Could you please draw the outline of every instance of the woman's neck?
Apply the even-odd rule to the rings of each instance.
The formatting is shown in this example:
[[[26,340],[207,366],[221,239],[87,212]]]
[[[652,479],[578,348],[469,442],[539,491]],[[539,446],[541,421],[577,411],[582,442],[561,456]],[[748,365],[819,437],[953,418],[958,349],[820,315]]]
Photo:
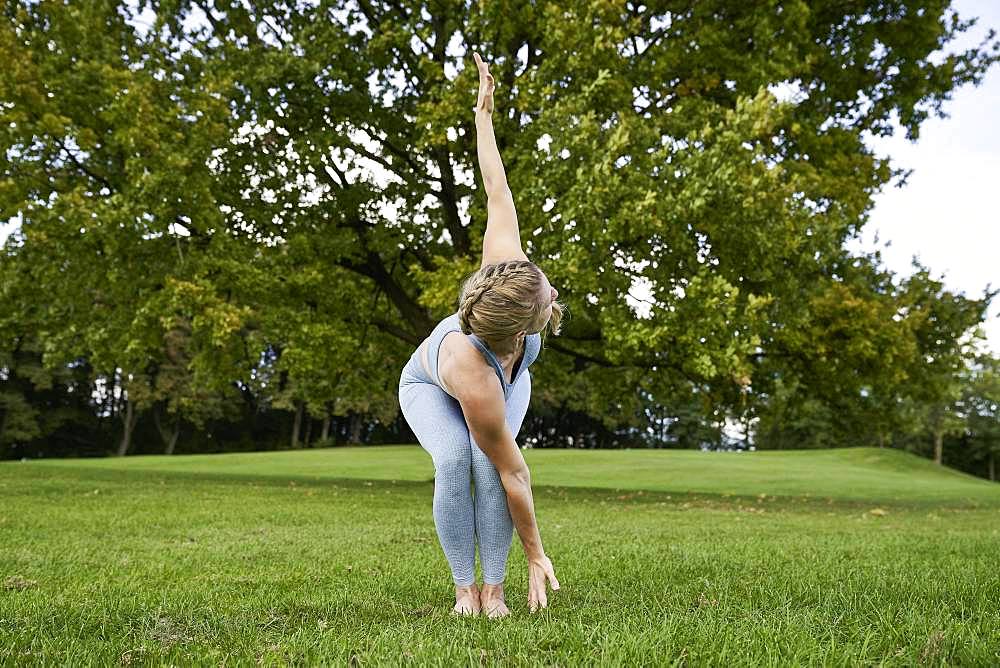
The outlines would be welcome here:
[[[519,354],[523,347],[524,338],[519,342],[515,339],[509,339],[502,342],[491,342],[487,341],[487,345],[497,357],[506,357]]]

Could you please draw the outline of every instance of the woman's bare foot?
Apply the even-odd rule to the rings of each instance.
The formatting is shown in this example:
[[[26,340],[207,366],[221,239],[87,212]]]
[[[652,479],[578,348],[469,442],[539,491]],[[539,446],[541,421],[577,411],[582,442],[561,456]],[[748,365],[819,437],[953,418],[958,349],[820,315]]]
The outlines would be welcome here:
[[[475,583],[470,586],[456,586],[455,590],[456,594],[456,603],[453,609],[452,613],[462,615],[478,615],[481,609],[480,596],[480,591]]]
[[[486,613],[489,618],[494,618],[501,617],[511,614],[505,602],[503,587],[503,583],[494,585],[484,583],[480,596],[481,609]]]

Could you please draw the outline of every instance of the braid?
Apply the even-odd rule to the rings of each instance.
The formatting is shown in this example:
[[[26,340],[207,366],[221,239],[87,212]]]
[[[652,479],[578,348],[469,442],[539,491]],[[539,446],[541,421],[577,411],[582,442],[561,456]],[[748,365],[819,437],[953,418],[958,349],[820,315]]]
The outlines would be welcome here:
[[[461,330],[465,335],[472,334],[471,320],[474,308],[484,294],[503,283],[511,270],[517,269],[524,265],[531,264],[524,261],[505,261],[485,266],[470,278],[460,298],[459,314]]]

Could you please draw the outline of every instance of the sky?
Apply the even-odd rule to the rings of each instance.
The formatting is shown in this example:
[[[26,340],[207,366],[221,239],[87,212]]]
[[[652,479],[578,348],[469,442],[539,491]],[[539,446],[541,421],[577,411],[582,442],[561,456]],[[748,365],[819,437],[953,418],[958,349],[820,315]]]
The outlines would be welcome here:
[[[911,260],[914,256],[951,290],[961,292],[970,298],[980,298],[988,284],[1000,289],[1000,65],[993,65],[978,87],[969,84],[955,90],[942,107],[948,118],[930,118],[922,124],[918,141],[909,142],[902,133],[868,142],[880,154],[892,156],[895,165],[913,170],[903,188],[889,187],[875,197],[875,206],[859,240],[847,245],[852,250],[880,250],[884,264],[902,277],[913,274]],[[979,43],[991,27],[1000,31],[1000,0],[959,0],[952,4],[962,18],[981,17],[977,25],[958,38],[948,50],[967,49]],[[1000,295],[996,297],[983,328],[988,337],[987,348],[1000,354]]]
[[[913,170],[904,187],[888,187],[874,198],[875,205],[859,239],[848,242],[849,249],[860,251],[880,250],[885,266],[902,277],[912,274],[911,260],[915,257],[950,289],[978,299],[989,284],[1000,289],[1000,173],[1000,65],[993,66],[979,86],[967,85],[953,91],[952,99],[942,105],[948,118],[930,118],[922,125],[919,141],[909,142],[901,132],[890,138],[869,139],[869,143],[879,154],[892,156],[895,165]],[[963,18],[978,16],[980,23],[949,46],[949,51],[968,48],[979,43],[990,27],[1000,30],[1000,0],[956,0],[952,5]],[[996,297],[983,329],[989,339],[984,346],[1000,354],[1000,296]],[[0,222],[0,243],[15,229],[17,222]]]

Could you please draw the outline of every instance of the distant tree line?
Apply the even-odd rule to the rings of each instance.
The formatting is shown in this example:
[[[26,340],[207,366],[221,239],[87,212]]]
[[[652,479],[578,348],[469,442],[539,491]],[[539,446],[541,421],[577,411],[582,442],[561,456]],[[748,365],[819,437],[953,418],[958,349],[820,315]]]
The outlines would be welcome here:
[[[976,48],[931,58],[973,24],[940,2],[735,2],[463,1],[98,0],[75,3],[21,0],[4,3],[0,23],[0,219],[15,225],[0,258],[0,457],[19,457],[213,451],[412,441],[395,398],[400,369],[438,320],[456,309],[459,282],[478,267],[486,211],[475,181],[472,45],[485,54],[500,84],[495,122],[529,257],[543,267],[571,312],[562,337],[548,337],[534,373],[533,403],[520,440],[537,447],[815,448],[860,445],[907,448],[991,478],[1000,449],[998,360],[974,346],[995,291],[974,299],[949,291],[922,265],[904,279],[884,269],[878,252],[856,255],[845,248],[862,231],[877,191],[905,179],[905,169],[872,152],[863,137],[892,134],[895,122],[913,139],[959,85],[977,83],[998,58],[993,33]]]

